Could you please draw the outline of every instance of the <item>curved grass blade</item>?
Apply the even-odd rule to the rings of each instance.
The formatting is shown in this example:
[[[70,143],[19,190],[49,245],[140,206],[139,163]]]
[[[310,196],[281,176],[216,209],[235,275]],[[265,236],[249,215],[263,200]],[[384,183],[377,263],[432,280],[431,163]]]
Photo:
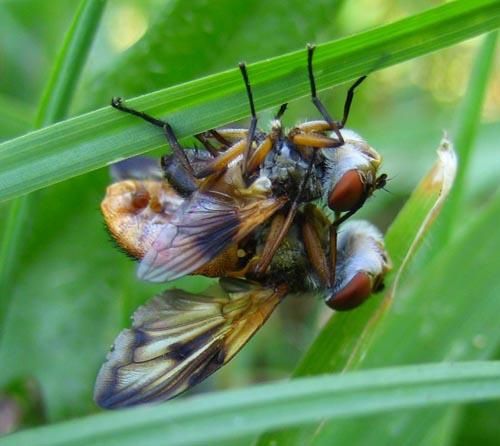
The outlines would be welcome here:
[[[492,261],[500,250],[500,234],[497,229],[500,212],[500,193],[494,200],[464,228],[461,236],[451,243],[415,274],[405,280],[405,287],[399,292],[390,315],[385,318],[383,326],[363,359],[361,366],[366,369],[395,364],[412,364],[428,362],[444,362],[470,360],[484,360],[495,354],[500,338],[498,326],[500,279],[498,275],[498,264]],[[442,414],[442,410],[430,409],[412,414],[396,413],[389,417],[373,417],[365,420],[361,431],[355,422],[325,423],[316,432],[314,445],[344,444],[347,438],[355,444],[364,444],[376,437],[378,445],[390,445],[404,440],[406,444],[419,444],[422,436]],[[402,437],[395,438],[394,431],[401,432]]]
[[[78,82],[105,8],[106,0],[83,0],[80,4],[74,18],[55,63],[50,77],[42,96],[35,125],[37,128],[51,124],[65,118],[75,90],[76,85]]]
[[[364,353],[368,346],[367,337],[383,313],[387,311],[392,302],[396,290],[409,262],[414,255],[425,234],[430,228],[441,208],[451,188],[456,170],[456,158],[452,147],[447,139],[443,139],[438,151],[438,159],[414,191],[387,232],[385,238],[387,248],[392,258],[394,267],[392,272],[387,278],[387,290],[384,294],[382,304],[375,297],[354,313],[336,313],[322,331],[296,370],[293,376],[300,376],[337,371],[352,367]],[[337,324],[348,326],[351,333],[344,337],[339,335]],[[319,350],[323,352],[320,362],[316,354]],[[331,332],[337,334],[332,340]],[[341,337],[348,345],[341,343]],[[310,354],[314,361],[309,360]],[[333,358],[339,358],[333,363]]]
[[[164,142],[161,132],[107,107],[0,144],[0,201],[8,199],[92,170],[121,159],[163,146]],[[465,0],[449,3],[385,26],[322,45],[318,48],[315,60],[318,88],[324,88],[382,68],[387,67],[448,46],[496,28],[500,25],[500,4],[495,0]],[[168,119],[180,137],[194,134],[249,115],[247,103],[239,71],[235,69],[146,95],[130,101],[130,105]],[[304,50],[254,64],[249,67],[257,106],[260,110],[306,95],[309,89],[305,64]]]
[[[339,375],[297,379],[293,381],[258,386],[242,390],[222,392],[149,407],[141,407],[113,413],[105,413],[59,424],[33,429],[15,434],[0,440],[1,446],[20,445],[82,445],[89,444],[130,446],[135,445],[192,445],[239,437],[268,428],[288,426],[317,421],[323,418],[342,418],[451,403],[488,400],[500,398],[500,362],[475,362],[468,363],[424,365],[365,371]]]
[[[440,217],[439,225],[433,228],[424,252],[420,253],[418,263],[413,267],[417,271],[452,243],[455,234],[463,228],[463,219],[460,214],[464,212],[470,215],[470,207],[464,207],[465,180],[470,170],[470,166],[476,147],[476,136],[481,117],[482,106],[486,95],[488,83],[493,65],[497,36],[497,32],[489,34],[485,37],[479,49],[469,81],[467,91],[457,118],[455,128],[453,132],[458,157],[460,161],[453,189]],[[469,412],[459,408],[455,407],[447,409],[436,409],[423,414],[406,426],[408,430],[399,430],[399,438],[405,438],[405,446],[429,446],[437,444],[450,445],[455,444],[457,440],[457,431],[464,431],[468,434],[475,436],[479,434],[484,439],[483,426],[474,426],[466,417]],[[491,406],[488,411],[483,408],[484,416],[493,418],[497,411]],[[383,437],[379,437],[380,441],[384,441]],[[380,420],[385,424],[387,420]]]
[[[479,50],[470,78],[465,98],[462,102],[462,106],[457,118],[454,130],[456,148],[460,163],[457,175],[456,184],[443,213],[441,223],[433,235],[433,243],[430,255],[437,253],[450,242],[456,229],[460,229],[460,214],[463,210],[466,181],[470,168],[471,160],[474,154],[476,136],[481,119],[481,112],[495,58],[495,51],[498,32],[494,32],[485,37],[484,41]]]

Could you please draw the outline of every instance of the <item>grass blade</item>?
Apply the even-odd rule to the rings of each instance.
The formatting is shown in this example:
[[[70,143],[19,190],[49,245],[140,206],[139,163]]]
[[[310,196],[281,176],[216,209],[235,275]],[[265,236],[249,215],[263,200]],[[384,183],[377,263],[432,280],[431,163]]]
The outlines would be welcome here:
[[[491,259],[495,257],[500,249],[500,233],[496,230],[500,213],[500,194],[464,229],[459,238],[449,245],[415,274],[408,278],[384,323],[361,364],[362,368],[374,368],[383,366],[447,361],[483,360],[493,356],[500,340],[497,317],[500,311],[500,302],[497,298],[500,287],[500,279],[497,273],[498,267]],[[314,445],[331,444],[344,444],[347,438],[355,444],[369,443],[380,445],[388,445],[404,441],[409,444],[420,444],[419,439],[442,414],[440,410],[427,410],[412,414],[395,414],[390,417],[375,417],[365,420],[363,431],[354,423],[347,421],[334,424],[326,422],[316,434]],[[402,435],[396,439],[395,430]],[[479,234],[488,234],[488,237],[478,237]],[[376,438],[377,442],[371,442],[371,438]]]
[[[457,230],[463,229],[463,220],[460,214],[464,212],[466,176],[469,176],[471,160],[477,145],[476,137],[481,118],[482,107],[486,94],[488,83],[493,66],[497,36],[496,32],[485,37],[479,49],[469,81],[469,85],[458,116],[454,131],[457,154],[460,161],[453,189],[440,216],[440,221],[429,235],[428,249],[423,251],[419,262],[428,262],[432,256],[437,255],[451,243]],[[412,424],[409,432],[400,432],[400,438],[407,438],[405,446],[417,445],[454,444],[456,440],[456,432],[463,428],[470,428],[470,423],[464,420],[464,411],[460,408],[450,408],[446,410],[433,410],[432,414],[427,414]],[[465,212],[470,213],[469,207]]]
[[[4,143],[0,147],[0,200],[5,200],[98,168],[116,160],[164,146],[164,142],[160,133],[138,121],[120,114],[107,107]],[[495,0],[465,0],[446,4],[389,25],[323,45],[317,50],[316,67],[318,87],[322,88],[440,49],[496,28],[500,23],[500,4]],[[130,105],[167,118],[181,137],[199,132],[247,116],[248,110],[244,89],[237,69],[219,74],[150,94],[130,101]],[[259,109],[277,105],[309,93],[303,50],[251,65],[250,70],[256,103]]]
[[[340,418],[385,412],[390,410],[432,406],[440,404],[496,399],[500,397],[500,362],[424,365],[357,372],[347,374],[299,379],[292,381],[259,386],[243,390],[223,392],[150,407],[143,407],[112,413],[107,413],[22,432],[0,440],[0,445],[82,445],[86,444],[113,445],[191,445],[237,437],[274,427],[295,425],[318,420],[325,417]]]
[[[51,76],[45,88],[40,104],[35,126],[37,128],[57,122],[66,116],[77,84],[102,16],[107,0],[83,0],[79,6],[59,54],[55,62]]]
[[[69,106],[71,93],[74,89],[84,65],[86,57],[99,23],[106,2],[102,0],[83,0],[76,13],[72,24],[67,34],[50,79],[44,93],[44,98],[40,104],[36,119],[35,128],[54,122],[65,115]],[[0,244],[0,289],[4,291],[0,297],[0,322],[2,322],[9,304],[9,296],[8,289],[12,273],[15,269],[17,257],[20,251],[30,207],[30,196],[19,198],[10,204],[7,214],[7,225]]]
[[[464,192],[471,159],[474,153],[475,143],[477,133],[481,118],[482,105],[485,99],[489,78],[494,64],[496,43],[498,33],[494,32],[486,36],[477,56],[470,78],[466,96],[463,101],[453,134],[458,156],[460,160],[455,187],[444,210],[441,223],[438,229],[433,235],[433,244],[432,249],[433,253],[439,252],[451,239],[457,226],[460,227],[460,215],[464,202]]]

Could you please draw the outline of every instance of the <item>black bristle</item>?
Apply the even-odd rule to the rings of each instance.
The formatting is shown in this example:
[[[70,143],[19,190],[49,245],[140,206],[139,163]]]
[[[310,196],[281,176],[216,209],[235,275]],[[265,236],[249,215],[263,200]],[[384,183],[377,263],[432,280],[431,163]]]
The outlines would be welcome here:
[[[118,251],[122,252],[124,254],[130,259],[134,261],[136,261],[141,260],[129,252],[122,246],[120,244],[109,228],[104,222],[103,225],[110,241]]]

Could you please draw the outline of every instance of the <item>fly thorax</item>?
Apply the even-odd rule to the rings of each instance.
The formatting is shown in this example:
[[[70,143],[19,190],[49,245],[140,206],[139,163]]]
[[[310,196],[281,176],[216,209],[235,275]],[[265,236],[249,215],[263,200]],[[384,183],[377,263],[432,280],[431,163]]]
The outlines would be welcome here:
[[[305,158],[287,138],[284,137],[279,139],[264,161],[260,174],[266,176],[272,183],[273,192],[279,196],[286,195],[293,197],[296,195],[309,167],[309,160]],[[302,196],[302,201],[308,201],[320,197],[321,193],[321,189],[318,175],[312,172],[304,188]]]

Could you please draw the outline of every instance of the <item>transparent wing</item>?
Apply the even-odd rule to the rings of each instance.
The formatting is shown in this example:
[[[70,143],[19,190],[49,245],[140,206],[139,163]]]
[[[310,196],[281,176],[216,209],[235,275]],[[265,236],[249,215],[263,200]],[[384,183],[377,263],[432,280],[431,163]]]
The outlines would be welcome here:
[[[283,205],[283,200],[274,198],[254,200],[244,204],[233,196],[217,192],[203,191],[198,191],[182,206],[178,209],[170,222],[163,227],[159,235],[140,263],[138,270],[138,278],[154,282],[161,282],[168,281],[193,272],[222,252],[231,243],[238,242],[269,217]]]
[[[267,288],[243,280],[221,279],[219,286],[212,290],[212,296],[190,294],[180,290],[169,290],[152,299],[134,313],[132,328],[124,330],[117,338],[97,377],[94,396],[96,403],[105,408],[116,408],[169,399],[202,381],[234,356],[264,322],[286,293],[286,286]]]

